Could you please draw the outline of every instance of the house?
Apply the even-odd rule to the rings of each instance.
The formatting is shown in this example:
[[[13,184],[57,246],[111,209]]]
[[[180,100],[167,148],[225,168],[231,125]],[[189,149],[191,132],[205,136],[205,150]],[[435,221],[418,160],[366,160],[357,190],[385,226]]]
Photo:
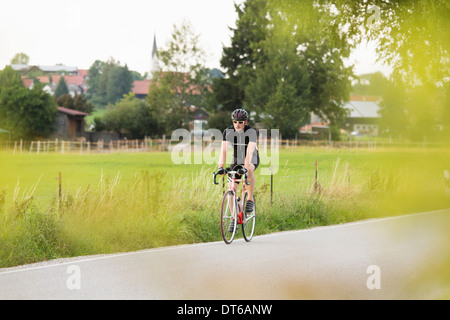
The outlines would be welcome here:
[[[80,138],[84,136],[85,116],[90,114],[74,110],[61,107],[58,107],[58,115],[56,119],[55,130],[51,137],[51,138],[66,139],[71,139]]]
[[[149,90],[151,84],[155,82],[157,87],[159,83],[154,81],[156,80],[152,80],[146,79],[148,80],[134,80],[131,91],[134,93],[136,97],[143,99],[147,97]],[[201,86],[199,85],[191,85],[185,89],[185,93],[188,93],[194,95],[202,95],[204,90],[213,91],[210,85]],[[159,77],[163,77],[167,75],[176,75],[184,78],[185,84],[189,81],[189,73],[178,73],[162,72]],[[180,93],[182,89],[180,88],[176,88],[177,92]]]
[[[68,87],[69,93],[73,97],[77,94],[82,94],[87,92],[87,78],[88,70],[78,69],[76,67],[58,66],[39,66],[17,65],[12,65],[12,69],[19,71],[22,75],[21,77],[23,82],[26,87],[31,89],[34,84],[34,79],[38,80],[39,83],[44,84],[43,90],[47,93],[53,95],[60,80],[63,76]]]
[[[25,87],[31,90],[34,86],[34,80],[32,79],[27,78],[23,76],[22,77],[21,76],[22,80],[22,81]]]
[[[67,74],[74,75],[78,74],[78,68],[76,67],[60,65],[52,66],[39,66],[19,64],[12,64],[11,67],[14,70],[19,71],[22,75],[26,75],[28,74],[37,72],[38,73],[63,73]]]
[[[347,113],[343,123],[341,125],[341,131],[344,130],[353,135],[370,135],[374,136],[378,135],[378,121],[380,117],[379,112],[380,109],[379,104],[382,98],[367,96],[351,96],[349,101],[344,103],[342,107],[346,110]],[[300,132],[301,136],[317,136],[320,131],[324,136],[328,131],[329,122],[312,113],[310,123],[300,128]]]
[[[151,82],[151,80],[137,80],[133,82],[132,91],[135,95],[138,98],[143,99],[147,97],[149,89]]]
[[[299,131],[300,135],[300,139],[328,139],[329,133],[329,122],[324,122],[320,121],[322,122],[312,122],[301,127]]]
[[[76,67],[60,65],[54,66],[38,66],[30,65],[16,64],[12,64],[11,67],[14,70],[18,71],[23,75],[27,75],[47,73],[49,74],[56,73],[62,73],[70,75],[77,75],[78,73],[78,68]]]
[[[87,89],[87,70],[80,70],[79,74],[73,75],[64,75],[54,74],[47,76],[36,76],[40,83],[46,84],[43,89],[46,92],[52,95],[54,95],[57,86],[62,76],[63,77],[67,85],[70,94],[73,98],[77,94],[79,95],[85,93]]]
[[[67,87],[70,95],[73,97],[75,97],[75,95],[80,95],[84,93],[83,89],[82,87],[75,84],[69,83],[67,83]],[[54,95],[57,87],[57,83],[48,83],[50,84],[46,84],[43,88],[44,89],[42,90],[51,95]]]
[[[379,111],[380,109],[379,102],[382,101],[378,98],[373,98],[363,97],[361,100],[357,97],[353,97],[349,102],[345,103],[343,107],[347,110],[347,115],[343,124],[342,128],[349,132],[353,135],[369,135],[374,136],[378,135],[378,121],[380,117]]]

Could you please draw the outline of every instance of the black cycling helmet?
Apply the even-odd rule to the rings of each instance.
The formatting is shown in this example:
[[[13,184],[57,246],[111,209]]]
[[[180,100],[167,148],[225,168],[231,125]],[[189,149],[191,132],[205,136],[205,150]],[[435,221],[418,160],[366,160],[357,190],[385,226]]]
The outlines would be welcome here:
[[[237,109],[233,111],[232,116],[231,115],[232,120],[240,121],[244,121],[248,119],[248,112],[243,109]]]

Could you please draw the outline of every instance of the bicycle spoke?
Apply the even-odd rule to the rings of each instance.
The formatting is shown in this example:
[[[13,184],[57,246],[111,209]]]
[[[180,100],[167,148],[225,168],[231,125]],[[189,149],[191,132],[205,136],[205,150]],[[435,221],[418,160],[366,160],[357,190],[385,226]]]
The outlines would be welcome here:
[[[256,218],[256,204],[253,210],[254,211],[245,214],[245,219],[242,228],[244,239],[248,242],[251,240],[254,234]],[[244,208],[245,208],[247,201],[248,194],[245,194],[244,201]]]
[[[222,204],[221,215],[221,229],[223,240],[228,244],[232,242],[234,238],[236,230],[237,223],[235,221],[234,227],[229,227],[235,219],[236,214],[235,213],[235,198],[234,194],[229,190],[224,196]]]

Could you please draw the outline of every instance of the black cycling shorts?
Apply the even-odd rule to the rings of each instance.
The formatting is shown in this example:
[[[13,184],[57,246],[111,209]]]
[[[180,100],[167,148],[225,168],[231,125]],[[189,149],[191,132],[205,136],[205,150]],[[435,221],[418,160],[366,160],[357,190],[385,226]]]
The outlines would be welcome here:
[[[234,159],[231,162],[230,168],[234,171],[234,167],[235,168],[238,166],[242,166],[243,169],[244,165],[243,163],[237,163],[237,159],[236,158],[232,158]],[[255,171],[257,167],[258,169],[259,163],[259,154],[257,154],[256,161],[256,163],[251,162],[255,167]],[[239,179],[242,177],[236,173],[236,178]],[[238,181],[237,183],[239,183]]]
[[[238,164],[237,162],[237,158],[235,158],[233,157],[232,161],[230,166],[231,170],[234,170],[235,167],[240,165],[240,166],[244,167],[244,164]],[[255,166],[255,170],[257,169],[260,163],[260,160],[258,152],[257,154],[256,163],[250,162]]]

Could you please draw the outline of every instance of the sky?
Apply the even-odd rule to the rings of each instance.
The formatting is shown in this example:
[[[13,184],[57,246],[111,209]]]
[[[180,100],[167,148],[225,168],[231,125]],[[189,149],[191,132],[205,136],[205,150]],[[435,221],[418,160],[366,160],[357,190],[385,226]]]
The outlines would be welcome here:
[[[23,52],[29,56],[31,65],[51,65],[62,64],[87,69],[97,60],[107,61],[111,57],[123,64],[127,64],[129,69],[137,71],[143,74],[150,69],[150,60],[154,34],[159,48],[163,47],[169,38],[174,24],[179,25],[186,19],[193,25],[195,34],[200,34],[200,45],[208,54],[207,67],[220,69],[220,60],[223,46],[230,45],[232,33],[229,28],[234,27],[237,16],[234,6],[234,2],[241,4],[244,0],[91,0],[0,0],[0,69],[9,63],[16,53]],[[348,64],[355,64],[355,74],[361,74],[373,72],[379,70],[388,75],[389,70],[375,63],[376,57],[373,44],[368,47],[363,46],[350,57]]]

